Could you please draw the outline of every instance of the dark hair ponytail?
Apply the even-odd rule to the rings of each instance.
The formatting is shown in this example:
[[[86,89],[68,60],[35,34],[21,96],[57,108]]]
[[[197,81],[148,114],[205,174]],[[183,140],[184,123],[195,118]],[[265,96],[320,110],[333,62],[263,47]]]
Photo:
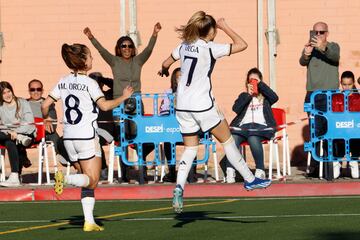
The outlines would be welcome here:
[[[76,72],[77,71],[81,70],[85,70],[87,66],[86,67],[86,62],[87,54],[91,52],[90,51],[88,47],[82,44],[75,44],[69,45],[65,43],[65,44],[62,45],[61,51],[62,57],[65,63],[68,67]]]

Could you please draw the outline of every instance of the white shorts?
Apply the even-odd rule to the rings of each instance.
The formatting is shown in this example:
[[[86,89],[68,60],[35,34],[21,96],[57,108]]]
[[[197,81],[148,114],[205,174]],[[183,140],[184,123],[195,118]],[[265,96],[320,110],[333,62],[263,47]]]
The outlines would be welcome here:
[[[101,147],[99,142],[99,138],[97,136],[93,139],[89,140],[64,140],[64,144],[68,154],[71,162],[75,162],[83,160],[87,160],[92,158],[96,156],[101,158]]]
[[[219,125],[222,120],[224,120],[224,117],[222,113],[214,102],[214,107],[207,111],[201,112],[188,112],[176,111],[176,117],[178,121],[180,126],[180,130],[183,135],[196,135],[200,129],[204,132],[208,131]]]

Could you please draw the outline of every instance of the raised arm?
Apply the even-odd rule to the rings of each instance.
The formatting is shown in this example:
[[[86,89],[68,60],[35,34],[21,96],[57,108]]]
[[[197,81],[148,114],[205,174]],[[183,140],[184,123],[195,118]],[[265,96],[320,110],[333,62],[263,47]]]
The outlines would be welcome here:
[[[131,86],[127,86],[123,91],[123,95],[120,97],[116,98],[112,100],[105,100],[104,98],[100,98],[96,103],[101,110],[104,111],[108,111],[118,106],[124,101],[132,95],[134,91]]]
[[[146,47],[137,57],[138,58],[141,65],[145,63],[147,61],[150,56],[155,45],[157,39],[158,33],[161,29],[162,28],[160,23],[158,22],[157,22],[154,27],[153,32],[150,39],[148,44]]]
[[[246,49],[248,45],[247,44],[234,30],[227,25],[224,18],[220,18],[217,22],[217,28],[222,30],[223,31],[231,38],[233,42],[231,50],[231,54],[240,52]]]
[[[91,31],[87,26],[83,31],[85,35],[86,35],[93,45],[98,51],[104,60],[111,66],[113,66],[115,61],[116,56],[115,56],[112,54],[100,44],[94,36]]]

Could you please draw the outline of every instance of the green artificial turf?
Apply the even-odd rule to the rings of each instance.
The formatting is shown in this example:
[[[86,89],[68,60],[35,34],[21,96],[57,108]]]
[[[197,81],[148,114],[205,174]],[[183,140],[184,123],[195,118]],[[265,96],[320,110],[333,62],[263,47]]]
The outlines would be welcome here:
[[[128,240],[137,239],[147,240],[206,239],[235,239],[242,240],[249,239],[253,240],[262,239],[308,239],[335,240],[360,239],[360,197],[324,197],[320,198],[257,198],[235,199],[185,199],[185,206],[183,214],[177,215],[171,210],[171,200],[135,201],[97,201],[95,213],[99,224],[104,225],[106,231],[85,233],[82,230],[83,219],[80,202],[48,202],[0,203],[0,239],[23,239],[32,240],[49,239],[53,240],[60,239],[124,239]]]

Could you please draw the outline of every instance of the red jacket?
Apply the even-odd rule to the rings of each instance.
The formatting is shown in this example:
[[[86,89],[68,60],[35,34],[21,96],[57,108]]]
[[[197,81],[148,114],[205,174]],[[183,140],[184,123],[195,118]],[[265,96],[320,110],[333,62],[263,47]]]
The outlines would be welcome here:
[[[344,95],[342,94],[337,93],[332,95],[332,111],[335,112],[343,112],[344,110]],[[348,98],[348,102],[349,106],[348,107],[350,112],[360,112],[360,93],[351,93]]]

